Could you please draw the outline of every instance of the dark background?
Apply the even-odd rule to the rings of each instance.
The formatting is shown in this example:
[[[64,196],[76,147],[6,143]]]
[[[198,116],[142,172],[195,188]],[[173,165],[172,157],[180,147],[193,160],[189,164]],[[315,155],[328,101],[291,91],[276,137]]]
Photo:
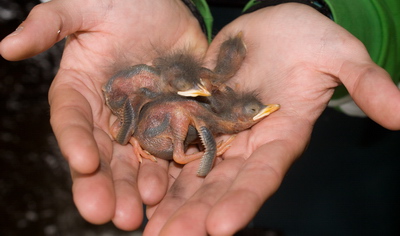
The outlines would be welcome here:
[[[316,123],[310,146],[303,156],[292,166],[278,191],[263,207],[255,219],[249,224],[249,229],[269,229],[282,235],[400,235],[400,154],[399,150],[400,132],[388,131],[368,119],[349,117],[332,109],[327,109]],[[68,167],[60,154],[49,124],[49,108],[47,100],[47,92],[52,79],[56,73],[63,47],[63,41],[48,51],[31,59],[19,62],[8,62],[0,58],[0,235],[136,235],[117,230],[113,225],[95,226],[85,222],[79,215],[72,201],[71,184]],[[4,37],[15,29],[39,1],[27,0],[10,1],[0,0],[0,38]],[[240,14],[240,9],[235,4],[225,8],[212,2],[216,30]],[[255,235],[254,231],[246,231],[247,235]]]

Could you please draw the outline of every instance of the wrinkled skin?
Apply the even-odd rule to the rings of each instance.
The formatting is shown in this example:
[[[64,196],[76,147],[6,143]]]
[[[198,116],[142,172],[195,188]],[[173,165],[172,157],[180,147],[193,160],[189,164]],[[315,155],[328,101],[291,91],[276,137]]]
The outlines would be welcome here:
[[[238,18],[221,31],[210,46],[206,55],[211,67],[220,43],[229,35],[242,31],[247,47],[247,55],[243,65],[231,82],[246,88],[259,90],[264,101],[280,103],[282,109],[249,130],[240,133],[233,142],[231,147],[224,155],[224,160],[218,163],[204,180],[194,175],[198,165],[197,160],[182,167],[164,162],[153,163],[145,160],[140,168],[130,158],[131,146],[120,146],[113,143],[107,129],[110,124],[110,112],[106,109],[101,93],[101,85],[113,73],[114,68],[129,62],[140,63],[151,61],[154,45],[159,45],[161,50],[190,46],[196,48],[200,54],[204,52],[206,43],[195,20],[179,1],[161,1],[156,6],[149,1],[73,1],[54,0],[34,9],[26,21],[22,23],[25,28],[17,34],[6,38],[0,44],[0,53],[5,59],[16,60],[27,58],[43,51],[65,36],[71,34],[67,43],[59,71],[53,83],[49,96],[51,108],[51,123],[63,154],[69,162],[74,183],[73,188],[74,199],[80,212],[87,221],[99,224],[112,220],[119,228],[130,230],[138,227],[142,219],[141,212],[142,201],[148,206],[147,215],[150,219],[143,235],[231,235],[249,222],[266,199],[273,194],[279,186],[288,168],[306,147],[314,124],[332,95],[334,87],[343,82],[355,101],[365,113],[384,127],[395,130],[400,129],[400,92],[385,71],[372,62],[364,46],[348,32],[310,7],[292,3],[266,8]],[[151,27],[160,27],[150,31],[158,35],[142,33]],[[144,19],[139,25],[136,19]],[[162,23],[168,22],[168,28]]]

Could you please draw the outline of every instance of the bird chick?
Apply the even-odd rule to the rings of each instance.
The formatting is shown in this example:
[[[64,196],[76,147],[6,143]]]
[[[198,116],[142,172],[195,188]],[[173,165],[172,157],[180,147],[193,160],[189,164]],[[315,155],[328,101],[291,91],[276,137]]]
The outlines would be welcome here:
[[[272,113],[276,111],[280,108],[280,104],[273,104],[265,105],[259,100],[254,92],[238,93],[226,85],[226,92],[224,93],[220,92],[216,94],[213,94],[214,98],[213,103],[206,105],[217,113],[217,117],[207,120],[207,124],[210,132],[215,136],[226,134],[236,134],[250,128]],[[210,171],[213,165],[214,158],[209,157],[207,158],[202,158],[198,172],[200,176],[205,175]]]
[[[156,58],[153,63],[154,67],[143,64],[136,65],[124,70],[117,72],[103,87],[103,92],[108,106],[118,119],[110,126],[110,131],[115,140],[121,144],[126,144],[133,133],[137,122],[138,114],[143,105],[156,97],[166,93],[176,93],[182,96],[192,97],[203,96],[209,96],[210,92],[205,88],[203,82],[200,77],[201,66],[199,62],[192,54],[177,52],[163,57]]]
[[[217,151],[217,146],[213,137],[206,124],[206,120],[214,114],[200,103],[194,100],[171,94],[171,95],[158,98],[146,104],[141,111],[136,129],[130,141],[134,147],[134,151],[137,156],[150,159],[155,160],[154,156],[160,158],[167,160],[173,160],[178,163],[185,164],[196,159],[198,159],[205,155],[215,156]],[[199,138],[201,139],[205,147],[205,153],[185,154],[189,144]]]
[[[137,127],[130,142],[134,147],[134,151],[137,156],[152,159],[156,157],[168,160],[173,160],[178,163],[184,164],[197,159],[202,158],[198,173],[199,176],[206,176],[211,169],[219,149],[226,150],[227,143],[217,146],[214,136],[222,134],[234,134],[251,127],[265,117],[278,109],[279,105],[272,105],[264,106],[252,93],[233,99],[234,95],[230,95],[222,98],[228,103],[225,109],[220,109],[220,113],[216,113],[211,110],[209,104],[205,104],[192,99],[187,99],[177,96],[166,96],[148,103],[142,109]],[[196,141],[199,136],[205,151],[192,154],[185,154],[188,146]]]

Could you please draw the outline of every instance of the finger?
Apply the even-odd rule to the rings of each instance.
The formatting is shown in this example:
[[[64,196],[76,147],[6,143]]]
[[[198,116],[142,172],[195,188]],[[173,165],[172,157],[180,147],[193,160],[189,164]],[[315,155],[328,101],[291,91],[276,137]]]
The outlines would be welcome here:
[[[158,204],[165,195],[167,191],[168,185],[168,161],[163,160],[161,159],[157,159],[157,162],[151,161],[153,160],[144,159],[140,166],[140,169],[138,179],[138,187],[144,204],[152,206]]]
[[[199,165],[199,161],[194,161],[185,165],[177,178],[168,191],[165,197],[157,207],[156,211],[154,212],[145,228],[144,235],[160,235],[160,231],[164,225],[177,209],[185,203],[187,199],[191,197],[201,185],[204,179],[196,175],[196,172]]]
[[[242,158],[233,158],[224,160],[214,167],[212,171],[206,177],[203,184],[189,200],[172,215],[163,228],[161,232],[162,235],[207,235],[206,226],[206,218],[211,209],[224,193],[228,190],[245,160]]]
[[[86,5],[81,3],[76,7],[77,3],[74,1],[65,1],[56,0],[37,5],[33,8],[25,21],[21,23],[17,30],[2,40],[0,44],[0,52],[3,57],[8,60],[20,60],[28,58],[38,54],[48,49],[66,36],[79,30],[83,24],[81,14],[86,9]],[[85,21],[89,23],[94,21]]]
[[[63,155],[67,160],[71,168],[80,173],[87,174],[94,172],[99,167],[99,148],[93,134],[94,127],[91,106],[83,95],[74,89],[72,83],[65,85],[56,86],[54,82],[49,92],[49,99],[51,116],[50,120],[53,131],[56,137],[61,151]],[[67,74],[59,75],[56,77],[67,76]]]
[[[243,159],[247,161],[240,167],[240,171],[235,178],[227,191],[213,206],[206,220],[206,227],[210,235],[232,235],[239,230],[247,225],[257,212],[266,199],[276,191],[289,167],[297,157],[301,155],[306,147],[311,134],[312,124],[307,119],[291,115],[283,108],[281,113],[274,114],[264,120],[246,132],[240,133],[235,139],[231,147],[225,154],[225,159]],[[247,150],[255,150],[250,152]]]
[[[93,133],[96,140],[99,144],[99,151],[101,162],[101,164],[95,172],[88,174],[83,174],[79,173],[73,169],[71,169],[73,184],[72,189],[74,201],[81,215],[88,221],[95,224],[102,224],[111,220],[115,212],[115,196],[112,177],[111,169],[109,164],[110,162],[111,153],[110,152],[112,148],[107,135],[100,130],[95,129]]]
[[[303,145],[295,145],[291,144],[286,141],[273,141],[258,148],[247,161],[225,195],[221,197],[211,210],[207,218],[206,223],[208,233],[212,235],[232,235],[239,230],[245,227],[255,215],[266,199],[272,195],[276,191],[289,167],[300,153],[304,150],[305,142],[302,142]]]
[[[180,174],[184,166],[176,163],[172,161],[170,161],[168,165],[167,174],[168,175],[167,182],[167,190],[169,189],[173,186],[175,181]],[[146,206],[146,215],[148,219],[152,218],[152,216],[157,209],[162,199],[157,199],[156,203],[154,205],[150,205],[150,204]],[[164,194],[163,197],[166,195],[166,192],[162,193]]]
[[[400,92],[397,86],[395,85],[387,72],[372,62],[364,63],[363,64],[352,62],[345,62],[342,67],[339,74],[339,78],[341,79],[356,103],[368,116],[383,126],[389,129],[398,130],[400,129]]]
[[[114,148],[113,157],[111,163],[116,200],[116,207],[113,219],[114,224],[120,229],[129,231],[139,228],[143,220],[143,207],[141,198],[138,190],[137,177],[139,166],[139,164],[136,159],[132,155],[132,148],[130,145],[122,146],[114,143]]]

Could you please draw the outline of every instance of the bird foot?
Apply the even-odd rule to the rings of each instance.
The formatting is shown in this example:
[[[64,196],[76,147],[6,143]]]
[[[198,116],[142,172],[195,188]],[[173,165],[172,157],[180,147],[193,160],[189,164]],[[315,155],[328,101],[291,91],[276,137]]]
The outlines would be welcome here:
[[[133,137],[129,140],[129,143],[133,146],[133,150],[135,155],[138,159],[139,162],[142,163],[142,158],[148,159],[154,162],[157,162],[157,158],[149,153],[148,151],[142,149],[138,141]]]
[[[231,135],[227,140],[223,140],[218,142],[217,147],[217,152],[216,156],[221,156],[231,147],[230,143],[231,144],[234,139],[235,139],[236,135]]]

